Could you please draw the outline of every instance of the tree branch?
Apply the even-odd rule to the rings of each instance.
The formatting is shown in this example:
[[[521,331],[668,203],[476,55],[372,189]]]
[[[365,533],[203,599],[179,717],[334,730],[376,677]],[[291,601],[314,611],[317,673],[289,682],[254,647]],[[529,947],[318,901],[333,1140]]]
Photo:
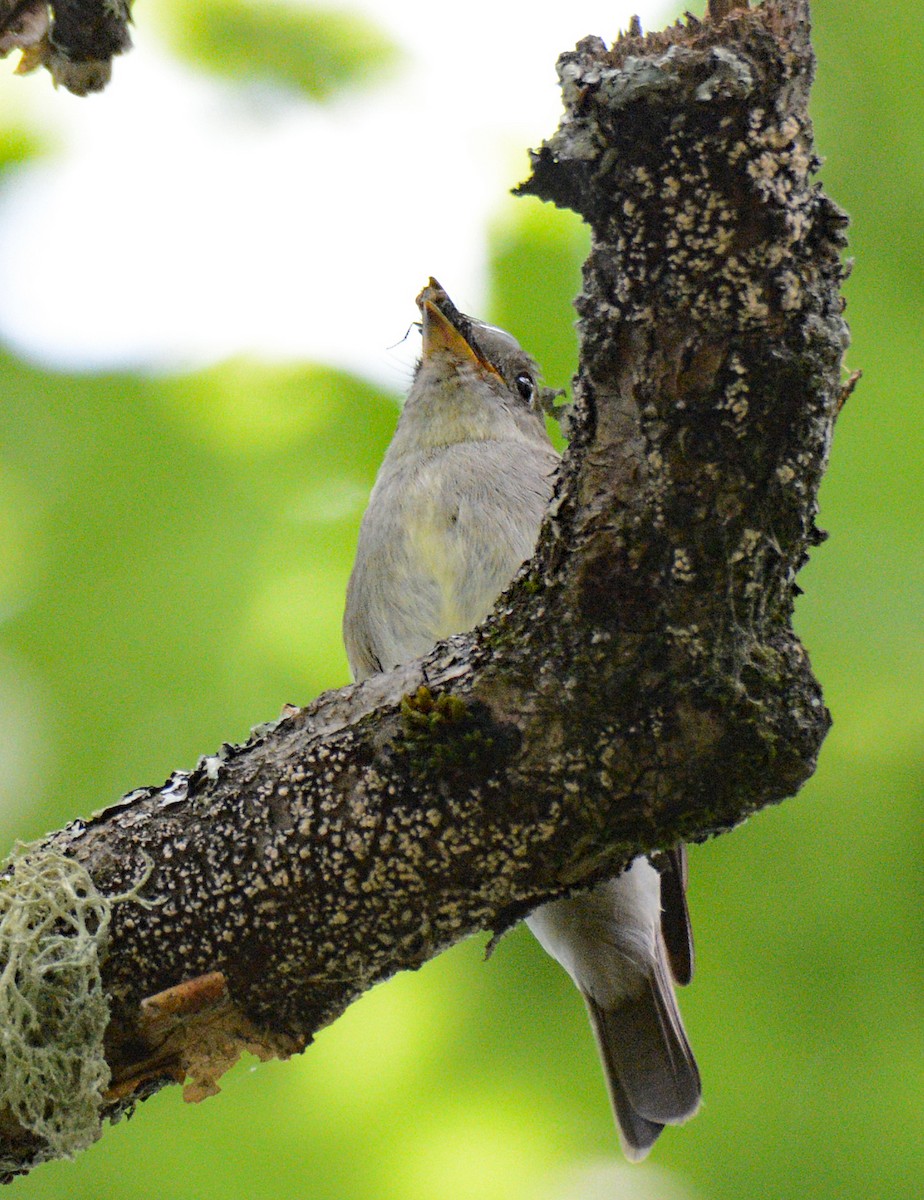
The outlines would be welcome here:
[[[6,880],[12,906],[28,866],[59,856],[89,873],[85,889],[114,898],[100,942],[101,986],[111,999],[102,1049],[111,1077],[99,1110],[112,1118],[165,1083],[192,1077],[192,1099],[207,1093],[244,1047],[266,1056],[298,1052],[367,987],[481,929],[501,931],[540,901],[611,874],[635,854],[710,835],[795,792],[811,774],[830,720],[806,655],[791,629],[795,574],[816,542],[816,495],[842,395],[839,368],[847,338],[838,291],[845,216],[817,189],[807,101],[813,66],[806,0],[778,0],[701,24],[694,19],[643,39],[635,28],[610,48],[590,37],[558,62],[566,110],[559,130],[533,157],[534,177],[520,189],[581,211],[594,233],[579,310],[582,350],[568,449],[538,550],[480,629],[442,644],[425,660],[321,698],[156,789],[141,789],[87,822],[77,821],[26,856]],[[0,1129],[5,1170],[19,1173],[54,1152],[40,1122],[26,1128],[14,1094]]]

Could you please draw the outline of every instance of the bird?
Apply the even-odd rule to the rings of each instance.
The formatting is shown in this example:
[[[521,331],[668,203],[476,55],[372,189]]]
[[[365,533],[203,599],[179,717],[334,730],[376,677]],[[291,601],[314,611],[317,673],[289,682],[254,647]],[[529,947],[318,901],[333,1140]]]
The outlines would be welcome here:
[[[417,296],[423,349],[395,432],[380,466],[360,528],[356,558],[348,584],[343,629],[349,666],[356,681],[420,658],[446,637],[471,630],[486,617],[521,565],[533,555],[560,459],[548,435],[544,416],[552,391],[540,386],[538,365],[510,333],[461,313],[433,277]],[[631,1162],[645,1158],[665,1126],[683,1123],[697,1112],[701,1097],[700,1076],[677,1005],[673,984],[688,984],[693,974],[693,944],[687,904],[685,848],[677,845],[656,858],[639,855],[622,872],[586,891],[541,904],[525,922],[544,950],[566,970],[583,997],[597,1043],[623,1152]]]

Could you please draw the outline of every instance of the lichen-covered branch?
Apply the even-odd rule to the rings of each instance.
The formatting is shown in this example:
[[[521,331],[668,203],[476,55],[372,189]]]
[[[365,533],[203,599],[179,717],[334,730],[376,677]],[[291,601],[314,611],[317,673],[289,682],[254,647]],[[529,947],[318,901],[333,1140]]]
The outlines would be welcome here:
[[[643,38],[636,27],[609,49],[594,37],[560,59],[565,111],[560,130],[538,151],[526,190],[579,210],[594,230],[579,307],[582,349],[568,449],[538,550],[481,629],[443,644],[427,659],[322,698],[157,789],[141,789],[86,823],[77,821],[24,859],[37,870],[47,854],[79,864],[95,892],[113,898],[96,960],[111,1007],[101,1049],[108,1068],[99,1113],[113,1117],[166,1082],[191,1079],[191,1098],[204,1096],[244,1047],[265,1056],[298,1051],[371,983],[418,964],[478,929],[501,931],[539,901],[610,874],[633,855],[730,828],[756,809],[794,793],[811,773],[830,718],[791,623],[796,573],[816,541],[816,495],[843,390],[838,372],[846,339],[839,294],[844,217],[811,181],[816,165],[807,110],[812,61],[805,0],[779,0]],[[20,1098],[8,1092],[0,1133],[5,1170],[23,1170],[51,1151],[40,1121],[24,1128]]]

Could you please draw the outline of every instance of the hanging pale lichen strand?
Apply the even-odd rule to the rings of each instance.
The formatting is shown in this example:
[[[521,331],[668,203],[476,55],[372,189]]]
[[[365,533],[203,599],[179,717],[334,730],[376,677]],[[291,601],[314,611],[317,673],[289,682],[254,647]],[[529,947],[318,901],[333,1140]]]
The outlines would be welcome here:
[[[110,1012],[99,971],[109,931],[111,902],[99,893],[84,866],[53,851],[22,848],[0,881],[0,1030],[0,1107],[7,1106],[19,1123],[45,1143],[37,1158],[72,1157],[99,1137],[102,1096],[111,1075],[102,1049]],[[14,1167],[15,1163],[0,1160],[0,1171]]]

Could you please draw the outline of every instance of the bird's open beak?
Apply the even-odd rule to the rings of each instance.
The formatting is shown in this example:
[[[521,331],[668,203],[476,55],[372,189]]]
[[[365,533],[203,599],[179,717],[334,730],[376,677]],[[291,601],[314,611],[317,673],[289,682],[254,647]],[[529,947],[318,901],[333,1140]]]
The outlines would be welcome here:
[[[428,284],[417,297],[417,302],[422,318],[423,356],[424,361],[436,354],[444,353],[460,364],[468,362],[482,371],[500,377],[499,372],[469,341],[447,313],[457,314],[455,307],[441,286],[431,277]]]

